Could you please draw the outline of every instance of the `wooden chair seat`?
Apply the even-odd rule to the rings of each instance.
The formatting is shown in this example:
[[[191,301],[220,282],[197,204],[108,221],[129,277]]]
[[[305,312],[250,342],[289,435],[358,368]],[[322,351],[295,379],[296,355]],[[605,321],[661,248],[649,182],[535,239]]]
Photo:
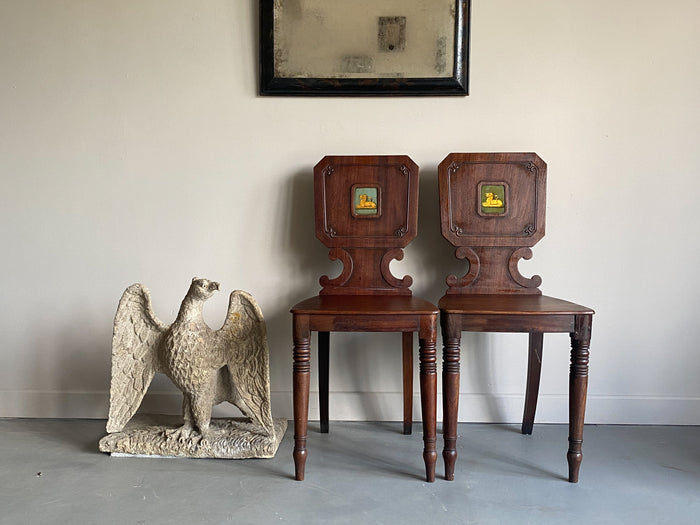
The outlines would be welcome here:
[[[532,254],[530,248],[543,237],[545,229],[545,202],[546,164],[535,153],[452,153],[439,166],[441,226],[443,236],[457,248],[456,256],[469,262],[468,272],[460,279],[453,275],[447,278],[448,290],[439,302],[443,340],[443,364],[444,458],[446,479],[453,480],[457,453],[456,447],[460,370],[460,345],[462,332],[520,332],[529,334],[527,383],[522,428],[524,434],[532,434],[540,380],[543,334],[549,332],[570,333],[571,355],[569,401],[569,448],[567,454],[570,482],[577,482],[582,456],[581,449],[587,388],[589,349],[593,310],[568,301],[541,295],[539,276],[523,277],[516,266],[521,258],[529,259]]]
[[[522,328],[530,328],[529,322],[534,320],[547,326],[547,332],[573,332],[572,316],[595,313],[592,309],[562,299],[541,295],[520,295],[484,294],[482,295],[446,295],[441,298],[438,304],[441,311],[473,317],[467,317],[462,321],[465,331],[483,331],[516,332],[529,331]]]
[[[311,332],[318,332],[320,422],[321,433],[329,431],[329,362],[330,332],[398,332],[402,334],[403,383],[404,393],[404,433],[410,433],[412,420],[413,370],[413,332],[419,333],[420,383],[424,446],[423,454],[427,481],[434,481],[436,459],[436,336],[439,310],[434,304],[412,296],[410,288],[412,281],[409,275],[397,280],[389,270],[390,261],[404,257],[402,249],[415,237],[417,229],[418,168],[407,156],[349,157],[324,157],[314,169],[314,196],[316,235],[330,250],[329,257],[343,262],[341,274],[337,278],[320,277],[321,293],[292,306],[294,349],[293,385],[295,429],[294,434],[295,478],[304,480],[307,455],[307,443]]]
[[[436,331],[437,320],[439,311],[435,305],[425,300],[411,296],[314,296],[295,305],[291,308],[296,328],[306,332],[318,331],[320,429],[322,433],[329,433],[329,366],[330,332],[402,332],[403,433],[407,435],[412,433],[413,395],[413,333],[418,331],[419,339],[431,339],[430,331]]]
[[[296,314],[343,316],[353,317],[354,322],[361,323],[362,316],[366,315],[407,316],[429,314],[437,314],[438,310],[434,304],[426,300],[411,296],[353,296],[320,295],[298,302],[291,310]],[[376,320],[370,320],[367,324],[376,324]],[[413,326],[409,320],[405,320],[408,326]],[[379,329],[367,331],[384,331]],[[389,331],[399,331],[393,329]]]

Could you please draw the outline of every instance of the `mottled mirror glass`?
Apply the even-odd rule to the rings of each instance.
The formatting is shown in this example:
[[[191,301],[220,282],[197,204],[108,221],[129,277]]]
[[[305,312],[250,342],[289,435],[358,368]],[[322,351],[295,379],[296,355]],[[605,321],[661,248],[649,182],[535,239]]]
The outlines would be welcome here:
[[[416,94],[466,94],[469,2],[450,0],[261,0],[261,92],[265,94],[284,93],[292,94],[335,93],[340,94],[389,92],[400,94],[407,91]]]
[[[275,76],[282,78],[380,78],[413,77],[452,77],[453,71],[455,21],[455,1],[449,0],[276,0],[274,8],[274,66]]]

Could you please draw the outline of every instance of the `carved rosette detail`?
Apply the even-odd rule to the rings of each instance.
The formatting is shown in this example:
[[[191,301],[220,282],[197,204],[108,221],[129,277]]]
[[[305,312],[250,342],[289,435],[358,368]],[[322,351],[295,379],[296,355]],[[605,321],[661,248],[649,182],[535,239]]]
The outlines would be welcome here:
[[[408,176],[410,175],[410,171],[409,168],[404,165],[400,165],[398,169],[403,175]]]
[[[457,225],[452,225],[450,229],[450,230],[458,236],[460,236],[464,234],[464,232],[462,227]]]
[[[325,232],[329,237],[334,238],[336,237],[337,233],[332,226],[327,226],[325,230]]]
[[[529,161],[526,165],[525,163],[525,168],[532,173],[536,173],[537,171],[537,167],[534,163],[530,162]]]
[[[407,227],[404,225],[395,231],[395,236],[400,238],[406,235],[408,231]]]
[[[451,175],[455,174],[459,169],[462,164],[463,163],[452,162],[448,168],[448,174]]]
[[[526,225],[523,229],[523,234],[528,236],[532,236],[535,232],[535,228],[534,224],[531,223]]]
[[[334,172],[334,168],[333,165],[327,165],[329,166],[325,167],[322,173],[325,176],[329,176]]]

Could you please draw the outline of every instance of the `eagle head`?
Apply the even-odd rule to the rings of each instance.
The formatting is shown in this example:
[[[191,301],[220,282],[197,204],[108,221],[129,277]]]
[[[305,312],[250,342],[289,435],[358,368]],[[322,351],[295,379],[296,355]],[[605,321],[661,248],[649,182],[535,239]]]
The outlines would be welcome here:
[[[219,283],[211,280],[194,277],[191,284],[190,289],[190,293],[194,295],[202,300],[208,299],[214,292],[219,290]]]

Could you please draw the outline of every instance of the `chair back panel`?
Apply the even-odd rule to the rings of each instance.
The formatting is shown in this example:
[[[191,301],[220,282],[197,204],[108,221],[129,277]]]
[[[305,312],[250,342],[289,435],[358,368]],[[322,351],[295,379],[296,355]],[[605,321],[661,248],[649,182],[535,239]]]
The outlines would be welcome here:
[[[452,153],[443,160],[438,169],[442,235],[457,248],[456,256],[470,261],[469,271],[463,278],[447,277],[448,293],[514,293],[539,294],[541,279],[537,276],[525,278],[518,272],[517,263],[522,258],[528,259],[532,256],[531,248],[545,235],[546,164],[536,153]]]
[[[389,271],[390,261],[403,258],[403,248],[417,236],[418,167],[408,156],[326,156],[314,167],[314,195],[316,236],[330,251],[329,258],[343,261],[343,269],[340,276],[330,280],[327,276],[321,278],[322,294],[393,294],[410,295],[411,278],[396,279]]]

